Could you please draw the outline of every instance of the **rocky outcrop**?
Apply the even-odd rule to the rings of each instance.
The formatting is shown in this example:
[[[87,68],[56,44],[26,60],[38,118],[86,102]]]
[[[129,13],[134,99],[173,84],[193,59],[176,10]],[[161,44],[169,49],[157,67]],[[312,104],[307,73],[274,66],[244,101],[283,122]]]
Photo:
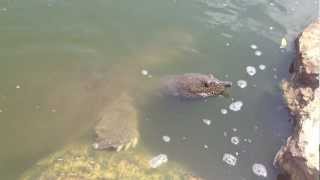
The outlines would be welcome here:
[[[319,179],[319,132],[320,110],[320,95],[319,82],[320,60],[320,21],[318,20],[307,27],[297,40],[297,58],[290,68],[291,77],[289,80],[283,81],[282,86],[285,100],[287,104],[288,108],[294,119],[294,130],[292,135],[287,139],[287,143],[281,147],[275,158],[275,162],[290,180],[314,180]]]
[[[152,157],[150,153],[140,147],[129,151],[122,151],[117,153],[108,151],[95,151],[86,143],[82,144],[72,144],[65,147],[61,150],[40,161],[22,175],[21,180],[104,180],[133,179],[146,180],[155,179],[159,180],[163,179],[184,180],[201,180],[201,178],[192,174],[184,168],[173,162],[169,162],[157,168],[150,167],[149,162]]]

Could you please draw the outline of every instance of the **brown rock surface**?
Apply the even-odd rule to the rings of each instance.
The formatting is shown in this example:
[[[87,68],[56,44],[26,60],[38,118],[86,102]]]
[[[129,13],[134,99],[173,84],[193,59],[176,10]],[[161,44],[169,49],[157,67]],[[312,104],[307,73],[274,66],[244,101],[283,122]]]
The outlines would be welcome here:
[[[275,158],[275,163],[278,164],[283,173],[288,175],[290,180],[314,180],[319,179],[319,132],[320,110],[320,95],[319,82],[320,60],[320,21],[318,20],[307,27],[297,40],[297,50],[298,56],[290,69],[291,77],[288,81],[283,81],[282,86],[285,100],[289,110],[295,121],[294,133],[287,139],[287,143],[281,147]]]

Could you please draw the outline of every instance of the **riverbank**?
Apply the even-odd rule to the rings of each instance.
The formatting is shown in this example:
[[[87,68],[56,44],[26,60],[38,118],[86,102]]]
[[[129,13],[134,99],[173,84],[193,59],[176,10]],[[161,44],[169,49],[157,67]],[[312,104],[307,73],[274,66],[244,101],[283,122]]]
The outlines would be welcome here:
[[[320,72],[320,19],[307,27],[297,39],[297,57],[290,68],[291,78],[282,82],[282,87],[285,101],[294,120],[294,130],[292,135],[287,140],[286,144],[281,147],[276,156],[274,162],[279,165],[280,168],[288,179],[293,180],[314,180],[319,179],[319,134],[320,108],[319,70]]]

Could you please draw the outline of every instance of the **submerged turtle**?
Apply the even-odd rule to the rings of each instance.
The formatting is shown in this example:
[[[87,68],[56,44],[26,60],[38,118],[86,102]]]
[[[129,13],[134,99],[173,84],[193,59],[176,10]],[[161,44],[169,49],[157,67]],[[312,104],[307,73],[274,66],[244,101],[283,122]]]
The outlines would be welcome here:
[[[126,150],[131,147],[135,147],[139,139],[138,124],[138,112],[134,105],[131,97],[124,91],[118,98],[103,108],[99,115],[99,120],[94,129],[96,137],[93,146],[95,149],[102,150],[106,149],[119,151]],[[224,93],[227,87],[231,87],[232,83],[228,81],[220,81],[211,74],[188,73],[188,74],[168,76],[163,79],[163,88],[167,94],[184,98],[189,98],[206,97],[219,95]]]
[[[99,116],[99,121],[95,127],[95,132],[96,138],[93,144],[94,149],[102,150],[104,149],[120,151],[121,150],[126,150],[131,147],[135,147],[138,141],[139,136],[138,127],[138,115],[137,111],[133,105],[133,102],[131,97],[125,93],[123,93],[113,102],[104,108],[101,112]]]
[[[166,94],[178,97],[187,98],[201,98],[220,95],[225,93],[225,92],[227,88],[232,86],[232,82],[228,81],[222,81],[214,77],[213,74],[188,73],[187,74],[179,75],[167,76],[167,77],[163,79],[164,89],[164,90]]]

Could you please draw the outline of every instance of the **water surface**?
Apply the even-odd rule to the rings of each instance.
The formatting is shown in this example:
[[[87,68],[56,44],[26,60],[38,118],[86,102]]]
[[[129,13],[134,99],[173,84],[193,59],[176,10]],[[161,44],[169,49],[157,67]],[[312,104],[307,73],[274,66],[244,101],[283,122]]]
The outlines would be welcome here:
[[[287,76],[287,69],[294,56],[292,42],[298,33],[317,16],[317,1],[311,0],[290,1],[286,0],[228,1],[214,0],[167,0],[111,1],[95,0],[91,1],[77,0],[0,0],[0,139],[2,143],[0,154],[0,179],[16,179],[25,170],[41,158],[69,143],[89,134],[96,120],[95,116],[101,106],[105,104],[99,97],[105,97],[109,100],[117,97],[121,91],[131,91],[139,105],[137,107],[141,116],[140,131],[142,135],[142,142],[154,153],[166,153],[170,160],[176,161],[192,169],[198,174],[208,179],[258,179],[251,171],[252,164],[257,162],[265,165],[268,170],[268,179],[274,179],[277,171],[272,165],[273,157],[290,132],[289,117],[282,103],[279,82]],[[244,90],[234,85],[230,91],[230,98],[219,97],[196,101],[182,101],[161,96],[157,93],[156,84],[157,80],[164,75],[187,73],[185,72],[213,73],[221,79],[236,81],[242,79],[247,81],[248,85]],[[220,111],[236,100],[241,100],[245,104],[240,112],[229,111],[224,116]],[[231,167],[222,162],[223,153],[239,154],[236,167]],[[248,65],[257,67],[257,72],[252,78],[245,72]],[[285,49],[279,49],[282,37],[287,39],[289,46]],[[237,135],[241,140],[238,146],[232,144],[229,139]],[[249,47],[253,44],[263,53],[257,57],[254,50]],[[162,140],[163,135],[171,136],[171,141],[165,144]],[[142,69],[148,70],[152,77],[141,76]],[[212,120],[212,124],[208,126],[202,122],[203,118]],[[258,67],[261,63],[267,68],[261,71]],[[250,143],[243,140],[251,139]]]

